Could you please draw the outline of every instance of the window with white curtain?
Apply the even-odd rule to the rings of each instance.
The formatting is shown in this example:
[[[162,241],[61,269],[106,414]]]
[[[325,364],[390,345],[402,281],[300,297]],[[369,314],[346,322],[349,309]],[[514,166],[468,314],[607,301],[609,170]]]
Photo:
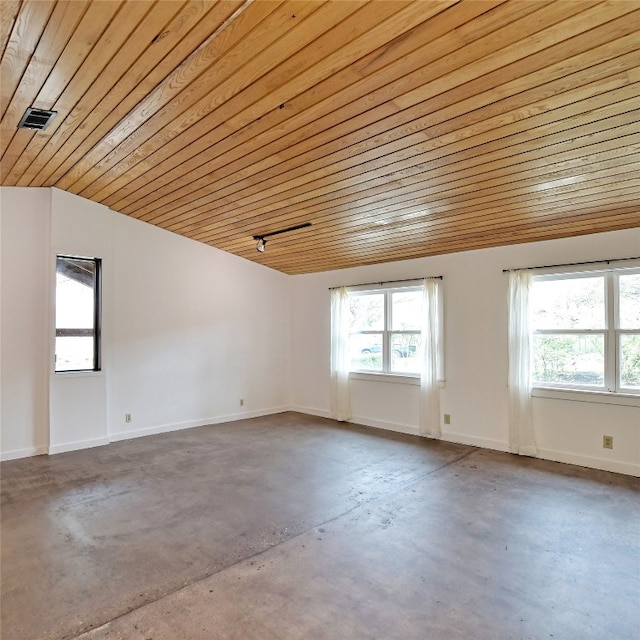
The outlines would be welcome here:
[[[350,320],[349,347],[351,370],[391,373],[420,373],[420,365],[418,355],[422,309],[421,290],[417,288],[383,291],[371,291],[349,294]]]
[[[422,366],[421,347],[423,319],[423,292],[421,286],[407,286],[403,287],[369,289],[348,292],[350,318],[349,323],[349,351],[350,371],[354,372],[387,374],[416,377],[420,377]],[[438,345],[441,350],[442,340],[438,339]],[[442,327],[441,321],[437,326]]]
[[[640,269],[621,269],[567,274],[534,275],[531,292],[531,320],[532,326],[531,360],[533,386],[621,393],[640,394]]]

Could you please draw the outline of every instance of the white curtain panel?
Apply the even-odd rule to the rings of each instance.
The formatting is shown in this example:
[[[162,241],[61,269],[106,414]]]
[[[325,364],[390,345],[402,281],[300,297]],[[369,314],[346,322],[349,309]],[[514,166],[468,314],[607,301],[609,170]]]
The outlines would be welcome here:
[[[351,417],[349,379],[349,355],[348,344],[350,324],[349,312],[349,302],[346,288],[342,287],[331,291],[331,378],[330,382],[331,400],[331,417],[340,421],[348,421]]]
[[[422,369],[420,391],[420,435],[439,439],[441,435],[440,420],[440,404],[438,380],[438,359],[439,315],[438,308],[439,286],[440,280],[429,278],[423,280],[422,290],[423,296],[423,308],[421,332],[422,336],[421,349]]]
[[[527,270],[510,271],[509,280],[509,371],[508,375],[509,391],[509,448],[512,453],[529,456],[537,456],[537,450],[534,439],[532,409],[530,354],[530,314],[529,301],[531,285],[531,273]]]

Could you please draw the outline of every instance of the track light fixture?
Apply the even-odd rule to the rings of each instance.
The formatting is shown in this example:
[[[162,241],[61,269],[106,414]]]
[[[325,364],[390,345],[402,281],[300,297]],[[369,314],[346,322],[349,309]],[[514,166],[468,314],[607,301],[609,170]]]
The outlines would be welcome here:
[[[265,251],[266,239],[268,237],[304,228],[311,226],[312,223],[309,222],[298,225],[277,231],[259,235],[254,235],[253,238],[257,242],[256,246],[256,250],[262,253]]]

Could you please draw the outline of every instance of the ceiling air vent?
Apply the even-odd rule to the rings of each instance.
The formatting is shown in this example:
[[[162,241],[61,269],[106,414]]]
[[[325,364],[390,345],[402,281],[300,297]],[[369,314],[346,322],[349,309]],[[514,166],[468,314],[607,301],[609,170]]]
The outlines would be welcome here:
[[[18,125],[18,128],[25,128],[44,131],[49,125],[58,112],[28,107]]]

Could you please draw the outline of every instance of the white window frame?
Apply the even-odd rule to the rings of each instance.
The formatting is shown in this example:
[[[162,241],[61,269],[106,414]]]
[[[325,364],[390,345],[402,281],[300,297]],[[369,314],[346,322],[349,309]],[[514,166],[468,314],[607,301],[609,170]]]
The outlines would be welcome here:
[[[578,272],[560,272],[533,275],[533,283],[552,280],[571,280],[583,278],[598,277],[604,278],[605,325],[603,329],[562,329],[534,330],[532,335],[602,335],[604,344],[604,386],[586,385],[574,385],[567,383],[533,382],[534,395],[545,396],[545,391],[560,392],[559,396],[552,393],[549,397],[562,397],[562,392],[577,393],[585,393],[590,395],[615,396],[640,396],[640,390],[630,387],[625,387],[621,385],[620,350],[620,335],[640,335],[640,329],[619,329],[619,279],[620,275],[640,274],[640,267],[599,270],[586,270]],[[534,358],[532,352],[531,362],[533,367]]]
[[[350,369],[350,377],[357,379],[384,381],[420,385],[421,372],[399,372],[391,371],[391,341],[394,334],[407,334],[421,336],[421,330],[391,330],[392,325],[392,294],[411,291],[422,292],[421,281],[411,281],[404,285],[383,285],[373,288],[369,285],[362,287],[349,287],[347,291],[348,297],[364,295],[384,294],[384,326],[382,330],[361,331],[355,332],[350,335],[382,334],[382,370],[378,371],[367,369]],[[441,284],[438,288],[438,299],[437,303],[439,320],[438,325],[438,381],[440,385],[444,386],[443,327],[443,288]]]
[[[378,371],[367,369],[351,369],[350,373],[420,378],[420,373],[396,372],[391,371],[391,349],[392,335],[397,334],[421,336],[421,330],[392,331],[392,294],[400,292],[420,292],[422,287],[416,286],[386,288],[382,287],[373,289],[361,290],[348,290],[348,298],[372,295],[383,295],[384,302],[383,317],[383,328],[379,330],[367,330],[350,333],[349,339],[354,335],[382,335],[382,370]]]

